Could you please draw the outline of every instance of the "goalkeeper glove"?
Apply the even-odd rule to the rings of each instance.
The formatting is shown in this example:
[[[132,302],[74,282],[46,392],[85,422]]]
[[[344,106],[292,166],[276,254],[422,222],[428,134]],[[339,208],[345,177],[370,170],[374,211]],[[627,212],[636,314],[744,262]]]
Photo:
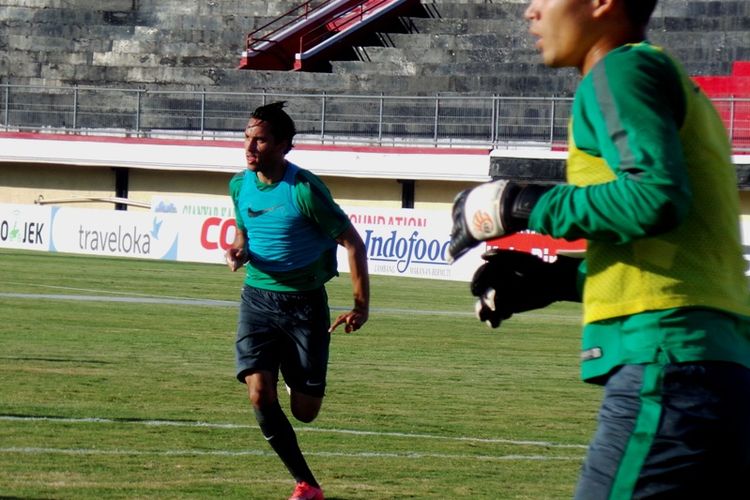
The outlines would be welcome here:
[[[536,184],[521,184],[505,179],[486,183],[458,194],[454,201],[452,212],[453,224],[449,246],[450,261],[454,261],[481,242],[526,229],[531,211],[538,200],[552,186]]]
[[[554,302],[562,300],[580,302],[580,292],[578,288],[578,268],[583,260],[570,257],[558,256],[556,262],[550,263],[528,253],[509,250],[494,250],[482,255],[486,261],[475,273],[471,282],[471,293],[478,298],[476,303],[475,310],[478,320],[486,322],[492,328],[498,327],[502,321],[510,318],[512,314],[545,307]]]

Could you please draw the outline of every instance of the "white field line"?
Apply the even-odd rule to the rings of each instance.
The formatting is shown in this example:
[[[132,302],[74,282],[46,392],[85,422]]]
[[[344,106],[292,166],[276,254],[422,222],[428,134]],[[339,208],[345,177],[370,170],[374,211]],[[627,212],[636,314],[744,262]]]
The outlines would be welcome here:
[[[195,298],[178,296],[158,296],[151,294],[146,294],[129,291],[125,292],[115,291],[107,289],[95,289],[54,285],[40,284],[24,282],[5,282],[6,285],[15,285],[32,287],[59,290],[63,290],[77,292],[89,292],[97,295],[118,295],[139,297],[160,298],[183,300],[196,300]],[[238,297],[240,292],[238,287]]]
[[[514,440],[502,438],[488,438],[457,436],[445,436],[430,434],[410,433],[379,431],[369,431],[342,429],[309,427],[300,427],[295,429],[296,432],[312,432],[361,436],[374,436],[413,439],[424,439],[509,445],[551,448],[586,449],[587,445],[559,443],[544,441],[520,440]],[[163,427],[180,427],[226,429],[256,429],[256,425],[221,423],[193,422],[162,420],[123,420],[103,418],[80,418],[46,417],[0,415],[0,421],[68,423],[81,424],[124,424]]]
[[[177,297],[151,296],[143,294],[113,292],[109,291],[48,286],[50,288],[106,294],[110,295],[40,294],[0,293],[0,297],[38,299],[143,303],[166,304],[218,307],[236,307],[237,301],[230,301]],[[426,434],[301,427],[296,432],[312,432],[369,436],[393,437],[411,439],[426,439],[499,444],[551,448],[586,449],[587,445],[557,443],[542,441],[516,440],[500,438],[456,437]],[[64,449],[52,448],[10,447],[0,449],[0,453],[35,454],[102,455],[136,455],[191,456],[201,455],[224,456],[272,455],[270,451],[252,450],[233,451],[179,450],[145,451],[137,450]],[[412,452],[408,453],[363,452],[355,453],[325,452],[306,452],[306,455],[336,457],[410,458],[415,459],[424,458],[494,460],[581,460],[583,456],[569,456],[553,457],[541,455],[506,455],[502,456],[456,455]],[[152,426],[195,427],[230,429],[256,429],[253,425],[153,420],[140,421],[99,418],[69,418],[0,416],[0,421],[42,421],[68,423],[121,424]],[[472,312],[460,312],[440,310],[422,310],[391,308],[373,308],[372,312],[428,315],[473,316]],[[531,315],[567,319],[563,316],[538,314]],[[332,306],[331,310],[344,310],[348,308]],[[123,297],[116,297],[111,295],[127,295]]]
[[[114,292],[104,290],[82,289],[59,286],[39,285],[43,287],[95,293],[97,295],[73,294],[44,294],[0,292],[0,298],[17,299],[29,299],[66,300],[88,302],[109,302],[168,305],[184,305],[206,307],[238,307],[239,300],[233,301],[197,298],[161,296],[134,293]],[[385,308],[371,307],[369,312],[384,314],[432,316],[449,316],[474,317],[475,313],[471,311],[433,310],[401,308]],[[580,322],[577,318],[563,315],[534,311],[517,315],[518,319],[528,318],[533,319],[544,318],[557,321],[566,321],[572,324],[579,324]],[[349,310],[349,306],[341,306],[331,305],[330,310],[335,311],[342,311]]]
[[[234,457],[241,456],[275,456],[275,452],[260,450],[242,450],[238,451],[185,449],[181,450],[139,450],[117,449],[110,450],[75,448],[6,447],[0,449],[0,453],[9,454],[48,455],[52,454],[63,455],[98,456],[156,456],[171,457],[204,456]],[[584,456],[509,455],[496,456],[482,455],[450,454],[411,452],[398,453],[380,452],[315,452],[305,451],[306,456],[358,458],[375,458],[418,459],[431,458],[457,460],[463,460],[468,459],[484,461],[578,461],[583,460]]]
[[[228,307],[237,306],[238,302],[233,302],[220,300],[204,299],[186,299],[163,297],[131,296],[103,296],[89,295],[67,294],[38,294],[16,293],[0,293],[0,298],[27,299],[32,299],[65,300],[87,302],[110,302],[148,304],[173,305],[207,306],[212,307]]]

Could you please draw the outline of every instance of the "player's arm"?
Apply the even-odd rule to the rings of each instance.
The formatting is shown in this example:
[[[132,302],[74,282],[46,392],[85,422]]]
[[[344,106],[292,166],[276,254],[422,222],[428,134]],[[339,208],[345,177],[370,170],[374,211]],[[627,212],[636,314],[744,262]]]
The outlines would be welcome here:
[[[247,234],[243,224],[241,215],[239,212],[238,200],[244,177],[244,172],[236,174],[230,181],[229,186],[229,193],[234,205],[236,230],[235,237],[232,244],[225,252],[225,259],[230,270],[234,272],[243,266],[247,261],[248,257],[246,249],[247,247]]]
[[[496,238],[526,229],[531,211],[541,197],[551,186],[535,183],[520,183],[508,180],[500,180],[486,183],[474,188],[463,191],[455,198],[452,210],[453,223],[448,250],[451,260],[457,259],[480,242]]]
[[[312,220],[328,235],[347,250],[349,264],[353,290],[354,302],[352,310],[341,314],[334,320],[329,331],[332,331],[343,323],[347,333],[357,330],[366,322],[369,316],[369,279],[366,249],[364,243],[354,227],[348,217],[333,199],[327,187],[319,178],[308,171],[300,170],[295,185],[295,201],[301,212]]]
[[[665,62],[664,55],[654,50],[654,54],[627,52],[619,53],[599,64],[582,83],[573,109],[573,135],[576,146],[589,155],[603,159],[612,171],[614,180],[589,186],[557,185],[544,191],[533,185],[520,185],[512,181],[495,181],[461,193],[454,202],[453,217],[454,221],[449,252],[454,259],[480,242],[529,228],[540,233],[571,240],[580,238],[621,243],[666,232],[680,224],[687,215],[692,199],[679,133],[685,114],[685,98],[680,77],[673,65]]]
[[[604,159],[614,175],[613,181],[586,186],[559,185],[543,196],[533,210],[529,220],[529,228],[538,232],[568,239],[582,238],[620,243],[664,233],[678,226],[687,215],[692,199],[692,195],[679,134],[685,113],[685,96],[680,78],[674,66],[664,61],[665,56],[655,51],[651,54],[618,53],[594,68],[579,90],[581,96],[573,109],[573,137],[578,148],[591,155]]]
[[[247,254],[246,250],[247,238],[245,231],[238,227],[232,245],[225,251],[225,258],[228,266],[232,272],[234,272],[241,268],[247,261]]]
[[[369,297],[370,299],[368,265],[366,248],[360,236],[352,224],[336,239],[337,243],[345,248],[347,252],[353,292],[354,306],[351,311],[340,314],[331,325],[329,331],[333,331],[341,324],[345,324],[345,332],[349,333],[358,329],[369,319]]]

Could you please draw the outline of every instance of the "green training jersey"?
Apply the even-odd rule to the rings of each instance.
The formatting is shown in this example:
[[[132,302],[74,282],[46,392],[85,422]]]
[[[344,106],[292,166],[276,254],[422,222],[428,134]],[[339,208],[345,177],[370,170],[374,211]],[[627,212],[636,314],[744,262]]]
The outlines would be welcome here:
[[[246,263],[246,273],[245,284],[258,288],[276,291],[301,291],[319,288],[332,277],[337,275],[336,246],[334,240],[350,227],[351,223],[348,217],[333,199],[326,185],[315,174],[298,167],[291,185],[291,196],[294,207],[308,223],[334,242],[330,249],[323,251],[317,259],[301,267],[286,271],[272,270],[273,266],[254,265],[252,261]],[[240,214],[240,197],[243,191],[243,182],[255,182],[257,191],[268,192],[290,186],[281,186],[281,182],[268,185],[261,182],[254,174],[246,180],[245,170],[234,176],[229,183],[229,192],[235,206],[235,213]],[[248,234],[243,218],[238,216],[236,220],[237,230]],[[296,233],[292,232],[286,236],[294,238]],[[305,243],[300,241],[298,245],[302,249]],[[280,229],[279,238],[283,234]]]
[[[607,373],[618,364],[654,362],[660,354],[677,361],[709,359],[736,361],[750,366],[750,341],[746,316],[750,316],[750,304],[739,230],[739,205],[734,168],[730,160],[730,146],[724,126],[711,103],[670,56],[647,42],[622,46],[610,52],[584,76],[575,95],[569,131],[569,154],[566,169],[569,184],[557,186],[540,198],[530,217],[530,229],[557,237],[587,240],[587,274],[583,293],[584,315],[584,378],[592,379]]]

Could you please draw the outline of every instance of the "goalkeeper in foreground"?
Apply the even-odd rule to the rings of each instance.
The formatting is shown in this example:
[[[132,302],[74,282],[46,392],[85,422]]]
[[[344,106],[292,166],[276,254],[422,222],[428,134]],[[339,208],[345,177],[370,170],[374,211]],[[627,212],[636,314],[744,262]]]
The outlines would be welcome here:
[[[568,183],[551,187],[500,180],[460,193],[454,204],[450,254],[456,259],[479,242],[526,229],[560,238],[588,240],[585,261],[561,257],[551,264],[526,254],[504,251],[485,256],[487,262],[478,269],[471,284],[479,318],[495,327],[515,313],[545,306],[557,300],[583,300],[582,379],[605,386],[596,433],[592,439],[575,495],[576,499],[677,498],[748,498],[747,479],[750,475],[750,300],[740,239],[738,194],[727,134],[715,109],[670,55],[646,41],[645,30],[657,0],[532,0],[525,14],[546,66],[578,68],[582,77],[573,102],[566,172]]]

